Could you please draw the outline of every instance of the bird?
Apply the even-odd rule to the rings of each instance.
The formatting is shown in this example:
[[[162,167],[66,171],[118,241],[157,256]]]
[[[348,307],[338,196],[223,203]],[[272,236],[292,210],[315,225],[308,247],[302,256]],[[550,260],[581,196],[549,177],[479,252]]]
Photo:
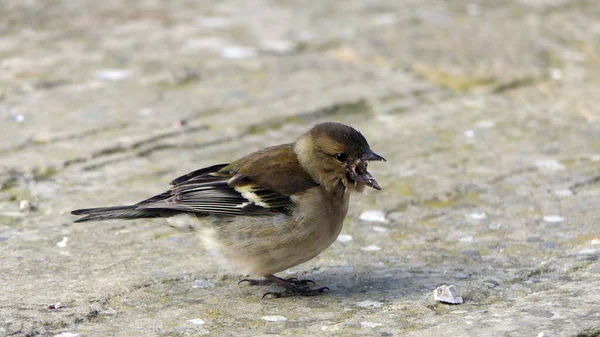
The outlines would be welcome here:
[[[275,284],[283,287],[284,291],[264,293],[263,297],[311,296],[323,293],[328,287],[311,288],[312,280],[282,279],[274,274],[311,260],[332,244],[340,233],[348,211],[350,194],[362,192],[367,187],[382,190],[376,180],[366,169],[370,161],[386,161],[383,157],[373,152],[364,136],[352,126],[333,122],[325,122],[315,125],[294,142],[268,147],[226,164],[219,164],[199,169],[174,179],[169,190],[132,205],[78,209],[70,213],[80,216],[75,222],[121,219],[125,220],[182,216],[198,225],[200,236],[205,246],[221,264],[229,269],[265,279],[242,279],[253,285]]]

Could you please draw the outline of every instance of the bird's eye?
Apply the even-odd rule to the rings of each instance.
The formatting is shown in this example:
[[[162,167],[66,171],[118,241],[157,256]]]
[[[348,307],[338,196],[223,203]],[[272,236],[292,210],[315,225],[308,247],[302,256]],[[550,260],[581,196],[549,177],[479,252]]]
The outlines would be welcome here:
[[[335,155],[335,157],[338,161],[343,162],[347,160],[348,158],[348,156],[344,153],[339,153]]]

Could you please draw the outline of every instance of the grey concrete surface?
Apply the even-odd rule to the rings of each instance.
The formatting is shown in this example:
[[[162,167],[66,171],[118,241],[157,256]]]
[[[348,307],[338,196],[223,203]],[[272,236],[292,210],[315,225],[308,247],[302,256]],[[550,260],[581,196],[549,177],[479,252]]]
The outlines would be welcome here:
[[[59,1],[2,0],[0,10],[0,336],[10,336],[446,336],[600,336],[600,111],[600,6],[593,0],[438,1],[434,0],[318,1]],[[172,178],[203,166],[228,161],[265,146],[291,141],[313,124],[327,119],[358,127],[389,163],[372,163],[371,170],[384,189],[353,197],[343,236],[319,257],[279,276],[309,278],[333,291],[315,298],[260,299],[266,288],[237,285],[240,275],[226,275],[205,253],[195,233],[177,231],[159,220],[73,224],[73,208],[131,203],[164,190]],[[441,284],[455,285],[466,303],[453,306],[434,302],[432,291]],[[386,213],[385,222],[362,221],[359,216],[369,209]]]

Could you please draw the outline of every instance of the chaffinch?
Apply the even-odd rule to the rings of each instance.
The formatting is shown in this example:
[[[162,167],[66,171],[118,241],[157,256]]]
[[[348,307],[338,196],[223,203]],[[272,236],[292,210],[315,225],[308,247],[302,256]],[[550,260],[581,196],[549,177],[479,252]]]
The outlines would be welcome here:
[[[191,215],[194,220],[199,220],[199,232],[207,248],[228,266],[252,275],[265,276],[265,280],[247,280],[251,285],[273,283],[284,287],[285,291],[265,293],[277,297],[296,295],[310,296],[320,293],[329,288],[310,289],[311,280],[283,279],[272,275],[314,258],[335,241],[340,232],[348,209],[350,192],[361,192],[367,186],[380,190],[378,183],[367,170],[368,161],[386,161],[371,150],[367,141],[359,131],[347,125],[329,122],[316,125],[292,143],[270,147],[253,153],[230,163],[211,166],[194,171],[173,180],[169,190],[133,205],[73,210],[71,214],[84,216],[74,222],[119,219],[128,219],[168,217],[180,214]]]

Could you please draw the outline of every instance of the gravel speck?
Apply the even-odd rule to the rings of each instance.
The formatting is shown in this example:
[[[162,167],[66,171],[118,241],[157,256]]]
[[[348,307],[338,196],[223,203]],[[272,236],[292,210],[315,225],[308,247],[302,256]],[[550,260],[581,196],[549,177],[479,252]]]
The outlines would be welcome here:
[[[369,210],[371,211],[366,211],[361,214],[360,216],[360,220],[368,222],[386,222],[386,220],[385,213],[381,211]]]
[[[269,315],[265,316],[262,316],[261,318],[266,321],[270,322],[274,322],[287,321],[287,318],[283,316],[279,315]]]
[[[382,306],[384,304],[381,302],[369,300],[365,300],[363,301],[357,302],[356,305],[360,307],[375,307],[377,308]]]

